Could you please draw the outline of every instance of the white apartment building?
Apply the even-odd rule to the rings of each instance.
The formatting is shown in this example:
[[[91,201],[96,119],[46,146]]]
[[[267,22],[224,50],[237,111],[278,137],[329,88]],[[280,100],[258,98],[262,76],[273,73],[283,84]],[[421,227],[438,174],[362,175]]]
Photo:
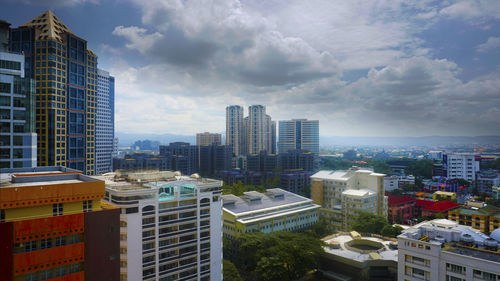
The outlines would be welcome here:
[[[401,176],[394,175],[390,176],[385,176],[384,179],[384,187],[385,191],[391,191],[397,189],[404,184],[413,185],[415,184],[415,178],[413,175],[405,176]]]
[[[459,225],[455,222],[443,219],[437,219],[416,225],[404,231],[398,238],[398,281],[429,280],[463,281],[486,280],[500,280],[500,255],[498,251],[499,241],[492,238],[470,227]]]
[[[357,215],[360,211],[364,211],[380,215],[387,216],[387,198],[384,194],[384,174],[375,173],[369,170],[364,170],[357,167],[353,167],[347,170],[342,170],[330,171],[328,170],[320,171],[311,176],[311,195],[314,203],[322,206],[319,211],[320,218],[327,221],[331,229],[336,230],[349,230]]]
[[[264,150],[271,154],[275,153],[276,139],[276,124],[266,112],[265,106],[261,105],[253,105],[248,107],[248,116],[244,118],[244,126],[246,130],[246,154],[257,154]]]
[[[480,170],[478,161],[475,161],[475,157],[473,154],[463,153],[455,153],[453,154],[446,154],[443,156],[443,160],[447,173],[447,178],[452,179],[457,179],[461,178],[470,181],[476,181],[476,173]]]
[[[221,181],[201,178],[195,175],[191,177],[181,176],[178,172],[156,172],[132,173],[126,175],[112,173],[102,176],[106,181],[106,200],[121,208],[120,225],[120,272],[121,280],[137,281],[142,280],[209,280],[218,281],[222,280],[222,218]]]

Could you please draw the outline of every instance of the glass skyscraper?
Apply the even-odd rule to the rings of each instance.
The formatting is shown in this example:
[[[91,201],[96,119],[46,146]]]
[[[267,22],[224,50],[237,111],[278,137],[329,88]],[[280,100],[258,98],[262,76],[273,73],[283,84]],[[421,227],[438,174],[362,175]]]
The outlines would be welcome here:
[[[310,151],[317,156],[319,153],[319,120],[295,119],[291,120],[285,120],[279,121],[279,129],[278,152],[281,153],[285,153],[289,151],[298,149]]]
[[[36,80],[36,130],[38,137],[38,166],[64,166],[80,170],[89,175],[95,174],[96,168],[95,136],[97,97],[97,56],[87,46],[87,42],[75,34],[50,11],[47,11],[15,29],[11,29],[9,46],[11,51],[25,54],[24,72],[26,76]]]
[[[109,72],[99,69],[98,68],[97,75],[97,106],[96,129],[96,174],[101,174],[112,171],[112,159],[114,139],[114,77],[109,75]]]

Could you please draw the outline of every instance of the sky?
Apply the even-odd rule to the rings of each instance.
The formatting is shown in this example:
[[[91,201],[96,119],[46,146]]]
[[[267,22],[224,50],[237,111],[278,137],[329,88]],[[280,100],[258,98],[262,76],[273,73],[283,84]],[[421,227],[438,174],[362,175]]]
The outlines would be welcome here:
[[[423,136],[436,135],[455,136],[498,135],[500,131],[500,0],[443,0],[439,1],[417,0],[307,0],[248,0],[21,0],[0,0],[0,17],[17,27],[50,8],[75,34],[88,41],[88,45],[99,57],[99,67],[109,71],[115,78],[115,129],[117,133],[193,135],[198,132],[225,132],[225,106],[235,104],[244,106],[246,115],[249,105],[261,104],[266,106],[267,113],[276,121],[297,118],[316,119],[320,121],[320,134],[326,136]]]

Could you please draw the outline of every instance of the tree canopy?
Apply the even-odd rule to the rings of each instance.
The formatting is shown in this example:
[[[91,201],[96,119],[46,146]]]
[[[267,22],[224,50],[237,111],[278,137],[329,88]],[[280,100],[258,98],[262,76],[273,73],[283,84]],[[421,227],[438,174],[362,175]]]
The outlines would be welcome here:
[[[386,217],[379,215],[374,214],[367,212],[360,212],[358,217],[353,224],[352,227],[353,230],[363,233],[367,233],[380,234],[385,225],[389,225]]]
[[[295,280],[299,279],[310,270],[317,267],[319,257],[323,252],[324,243],[320,240],[312,236],[305,233],[279,232],[271,233],[267,234],[259,232],[241,234],[234,243],[237,254],[234,258],[234,263],[246,280],[280,281]]]
[[[237,269],[233,263],[231,261],[224,259],[223,262],[223,280],[226,281],[243,281]]]

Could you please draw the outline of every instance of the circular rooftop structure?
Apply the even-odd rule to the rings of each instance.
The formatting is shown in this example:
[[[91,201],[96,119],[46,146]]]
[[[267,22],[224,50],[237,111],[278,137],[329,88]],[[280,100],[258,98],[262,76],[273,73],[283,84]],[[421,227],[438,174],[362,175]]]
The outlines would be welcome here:
[[[376,252],[385,248],[383,244],[379,242],[371,240],[365,239],[354,239],[350,241],[349,241],[344,244],[347,249],[361,253],[365,253]]]

